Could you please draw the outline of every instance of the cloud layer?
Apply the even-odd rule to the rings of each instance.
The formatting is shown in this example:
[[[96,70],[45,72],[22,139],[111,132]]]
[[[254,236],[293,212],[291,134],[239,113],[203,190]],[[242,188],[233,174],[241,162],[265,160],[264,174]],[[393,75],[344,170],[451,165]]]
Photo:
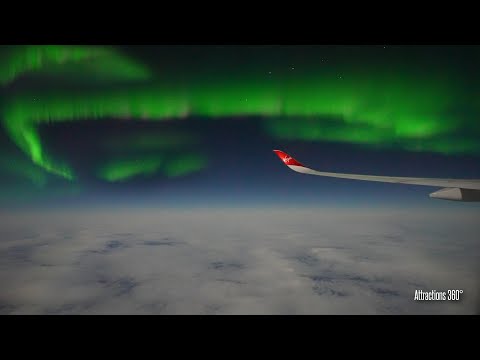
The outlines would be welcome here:
[[[0,253],[0,313],[5,314],[428,314],[468,314],[477,312],[479,251],[477,218],[474,211],[454,214],[443,212],[400,212],[396,210],[371,211],[321,210],[198,210],[187,211],[106,211],[14,215],[2,214]],[[416,290],[432,290],[463,289],[465,294],[460,302],[417,302],[412,299]]]

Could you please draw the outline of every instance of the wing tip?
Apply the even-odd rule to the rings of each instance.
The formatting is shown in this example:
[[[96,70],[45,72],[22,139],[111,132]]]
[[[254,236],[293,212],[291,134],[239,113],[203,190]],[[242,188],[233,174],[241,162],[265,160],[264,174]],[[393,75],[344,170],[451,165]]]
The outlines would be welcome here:
[[[299,166],[304,167],[306,166],[299,162],[291,156],[284,152],[285,151],[275,149],[273,151],[282,161],[285,165],[290,166]]]

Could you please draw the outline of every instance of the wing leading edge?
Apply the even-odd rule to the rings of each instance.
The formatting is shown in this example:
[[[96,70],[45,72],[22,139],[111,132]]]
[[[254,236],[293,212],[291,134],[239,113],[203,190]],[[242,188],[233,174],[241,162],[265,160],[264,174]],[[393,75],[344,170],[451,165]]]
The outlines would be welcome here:
[[[451,188],[455,188],[471,190],[480,190],[480,180],[474,179],[448,179],[426,178],[404,177],[378,176],[370,175],[348,174],[317,171],[307,167],[284,152],[279,150],[273,150],[280,159],[292,170],[300,173],[312,175],[357,180],[370,181],[416,185]]]

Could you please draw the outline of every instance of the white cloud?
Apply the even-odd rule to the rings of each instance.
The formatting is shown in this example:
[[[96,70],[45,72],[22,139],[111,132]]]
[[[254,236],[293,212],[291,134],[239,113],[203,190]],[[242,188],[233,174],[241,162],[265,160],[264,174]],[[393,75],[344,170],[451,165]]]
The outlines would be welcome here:
[[[153,314],[380,314],[475,313],[478,296],[479,230],[477,211],[458,213],[385,210],[235,210],[199,210],[188,211],[107,211],[28,214],[4,217],[2,221],[0,248],[0,313]],[[431,290],[464,289],[462,302],[414,302],[414,289]]]

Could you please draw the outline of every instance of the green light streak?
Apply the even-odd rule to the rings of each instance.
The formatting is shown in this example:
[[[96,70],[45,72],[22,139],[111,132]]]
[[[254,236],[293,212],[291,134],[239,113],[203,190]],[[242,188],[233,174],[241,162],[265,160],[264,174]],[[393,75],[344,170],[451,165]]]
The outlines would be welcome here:
[[[37,128],[40,124],[73,121],[97,121],[107,118],[153,121],[178,120],[191,116],[211,118],[261,116],[264,130],[275,138],[289,140],[330,141],[379,146],[395,146],[405,150],[438,152],[451,154],[460,153],[480,154],[479,146],[464,136],[452,135],[461,133],[469,120],[452,115],[452,110],[462,105],[478,114],[478,104],[471,101],[467,91],[455,72],[442,70],[406,69],[394,65],[372,69],[352,65],[323,68],[317,64],[297,72],[286,72],[273,76],[263,74],[257,69],[234,73],[216,68],[215,72],[176,78],[174,73],[161,79],[149,78],[148,71],[134,64],[111,49],[94,47],[65,47],[48,46],[14,48],[10,55],[0,62],[0,81],[9,82],[25,72],[46,71],[48,64],[60,65],[72,62],[84,70],[79,75],[96,82],[101,75],[115,74],[124,79],[149,79],[149,84],[133,84],[108,89],[71,92],[45,91],[41,93],[15,94],[6,100],[4,106],[4,125],[12,140],[38,165],[47,171],[69,179],[74,179],[74,173],[68,165],[59,163],[46,153]],[[158,159],[143,159],[139,165],[135,162],[114,162],[104,168],[100,176],[108,181],[116,181],[163,170],[167,176],[177,176],[204,167],[204,160],[187,157],[178,163],[176,158],[169,158],[164,164]],[[165,149],[187,145],[191,139],[143,136],[127,139],[124,146],[139,149]],[[105,146],[112,148],[122,147],[121,140],[114,140]]]
[[[163,159],[159,157],[142,157],[144,158],[127,159],[111,161],[99,170],[99,177],[110,182],[115,182],[124,181],[140,175],[150,175],[155,173],[160,167],[163,162]]]
[[[202,169],[206,167],[207,163],[207,158],[203,155],[192,153],[179,154],[166,156],[156,155],[132,156],[127,158],[112,160],[101,167],[98,173],[99,177],[104,180],[110,182],[121,182],[135,177],[142,176],[149,177],[158,171],[171,178],[184,176]]]
[[[73,172],[68,165],[57,162],[53,160],[44,152],[39,133],[38,134],[38,129],[32,125],[22,121],[16,122],[11,122],[5,121],[6,131],[10,134],[11,138],[19,147],[22,150],[29,156],[33,163],[41,167],[45,170],[53,174],[58,175],[67,179],[72,180],[75,178]]]
[[[206,157],[202,155],[194,154],[187,154],[183,155],[177,156],[168,159],[164,168],[162,169],[164,174],[168,177],[178,177],[186,175],[191,173],[196,172],[206,167],[208,162]]]
[[[71,74],[75,71],[77,78],[89,73],[94,76],[101,76],[104,78],[117,78],[127,80],[147,80],[150,76],[150,72],[146,68],[135,63],[111,48],[88,46],[79,46],[48,45],[44,46],[17,46],[3,47],[0,59],[0,84],[4,85],[13,81],[20,76],[27,73],[37,72],[41,70],[48,71],[50,67],[60,64],[61,68],[55,66],[49,73],[57,73],[66,74],[66,69],[73,64],[80,66],[72,68]]]

